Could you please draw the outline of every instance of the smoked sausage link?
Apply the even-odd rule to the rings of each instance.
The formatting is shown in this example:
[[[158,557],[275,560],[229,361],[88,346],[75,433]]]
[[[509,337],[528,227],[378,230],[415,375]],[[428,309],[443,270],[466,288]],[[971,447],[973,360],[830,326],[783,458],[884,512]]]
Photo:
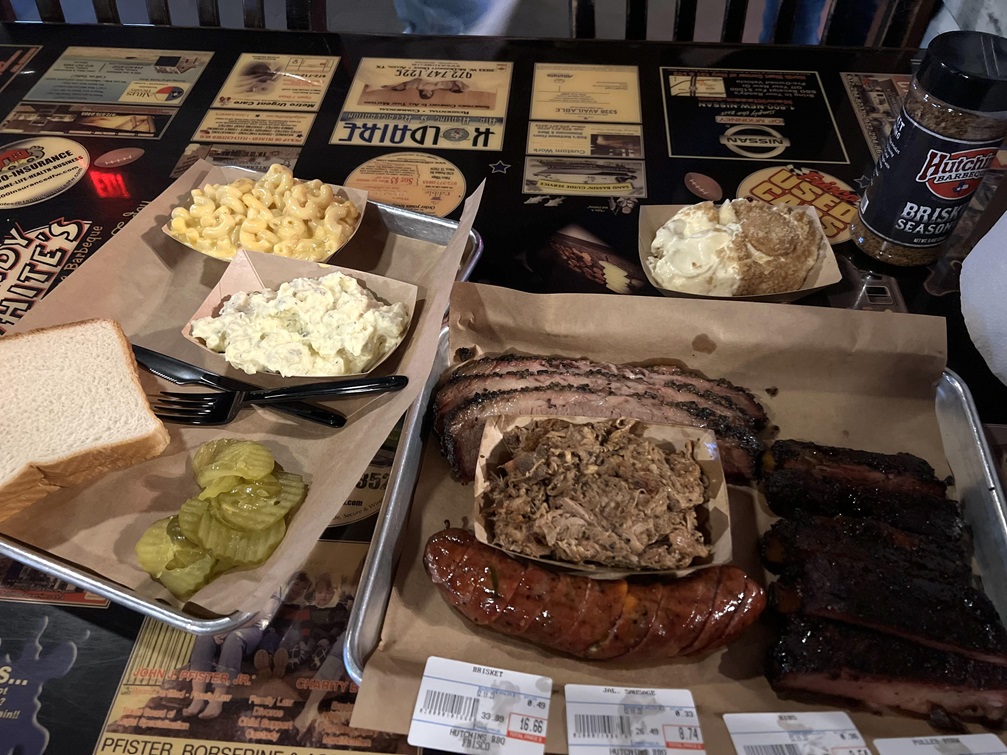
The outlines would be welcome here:
[[[734,565],[710,567],[677,579],[636,583],[623,580],[597,580],[546,569],[516,560],[501,551],[481,543],[467,530],[451,528],[432,535],[423,554],[426,571],[444,599],[468,620],[507,635],[522,638],[551,649],[587,660],[626,659],[664,659],[706,652],[730,643],[758,618],[766,604],[764,589]]]

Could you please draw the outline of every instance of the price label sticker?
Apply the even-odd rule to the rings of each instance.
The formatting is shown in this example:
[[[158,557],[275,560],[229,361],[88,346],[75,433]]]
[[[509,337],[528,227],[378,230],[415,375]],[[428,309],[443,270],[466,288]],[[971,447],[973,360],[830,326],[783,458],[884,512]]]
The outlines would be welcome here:
[[[1007,755],[1007,747],[1000,738],[991,733],[970,735],[875,739],[873,743],[880,755]]]
[[[571,755],[672,755],[678,753],[705,754],[704,741],[692,695],[688,690],[672,689],[648,689],[578,685],[565,686],[568,747]]]
[[[552,685],[551,678],[451,660],[437,657],[429,657],[425,668],[408,735],[408,744],[459,753],[477,753],[481,755],[543,755],[544,751]]]
[[[738,755],[807,755],[822,753],[830,755],[873,755],[862,736],[846,713],[835,711],[805,713],[725,714],[723,717]]]

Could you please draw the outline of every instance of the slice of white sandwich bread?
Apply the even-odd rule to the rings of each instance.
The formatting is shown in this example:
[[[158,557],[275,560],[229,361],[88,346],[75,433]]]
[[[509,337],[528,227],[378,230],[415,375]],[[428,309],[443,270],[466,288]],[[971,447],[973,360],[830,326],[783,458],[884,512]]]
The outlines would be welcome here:
[[[164,451],[169,441],[168,431],[152,412],[138,378],[136,363],[126,336],[116,321],[95,319],[0,337],[0,522],[49,493],[155,457]]]

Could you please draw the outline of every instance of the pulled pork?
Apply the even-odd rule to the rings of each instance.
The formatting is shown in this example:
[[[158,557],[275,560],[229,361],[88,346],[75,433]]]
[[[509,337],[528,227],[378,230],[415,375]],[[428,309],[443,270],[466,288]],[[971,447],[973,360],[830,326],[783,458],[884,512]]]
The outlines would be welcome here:
[[[667,452],[641,435],[638,422],[622,419],[575,424],[559,419],[546,419],[508,430],[502,439],[512,458],[491,475],[482,503],[493,543],[513,552],[572,563],[636,569],[673,569],[687,567],[694,559],[709,556],[709,549],[697,527],[696,509],[706,498],[701,468],[692,456],[692,446],[680,452]]]

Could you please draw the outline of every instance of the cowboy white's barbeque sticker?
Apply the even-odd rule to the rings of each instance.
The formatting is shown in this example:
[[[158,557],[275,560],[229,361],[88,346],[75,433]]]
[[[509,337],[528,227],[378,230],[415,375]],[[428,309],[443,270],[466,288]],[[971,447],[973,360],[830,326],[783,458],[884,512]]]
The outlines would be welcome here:
[[[850,163],[817,72],[811,71],[661,68],[669,156],[708,159],[743,159],[773,161],[807,160],[822,163]]]
[[[11,143],[0,149],[0,208],[18,208],[36,204],[66,191],[80,180],[88,169],[90,158],[86,149],[76,141],[55,137],[39,137]]]
[[[838,244],[850,239],[849,224],[856,216],[859,197],[850,185],[832,175],[813,169],[788,165],[761,169],[751,174],[742,180],[737,189],[737,196],[758,199],[774,205],[812,205],[817,212],[830,244]]]
[[[214,101],[213,106],[223,108],[300,111],[305,112],[317,112],[334,74],[339,61],[339,57],[278,55],[255,53],[242,53]]]
[[[67,48],[24,99],[34,101],[82,103],[123,103],[180,106],[210,60],[212,53],[201,51],[183,51],[71,46]]]
[[[641,110],[637,66],[614,66],[536,63],[533,82],[530,118],[534,120],[641,123]]]
[[[101,243],[103,227],[84,220],[60,217],[36,228],[22,228],[17,222],[0,241],[0,336],[5,333],[59,281],[79,266]]]
[[[454,149],[465,150],[501,150],[513,67],[510,62],[451,61],[363,58],[359,65],[330,143],[385,147]]]

